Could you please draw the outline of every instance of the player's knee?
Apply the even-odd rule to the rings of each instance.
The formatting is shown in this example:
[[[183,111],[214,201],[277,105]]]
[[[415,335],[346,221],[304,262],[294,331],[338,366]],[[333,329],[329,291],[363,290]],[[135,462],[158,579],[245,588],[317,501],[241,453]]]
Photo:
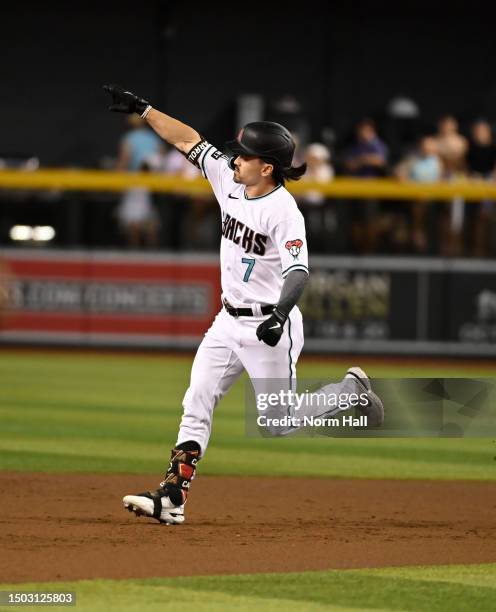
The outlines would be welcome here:
[[[217,404],[219,398],[215,394],[213,389],[208,385],[203,386],[200,384],[196,384],[188,389],[184,397],[183,403],[183,407],[192,406],[196,409],[201,406],[206,408],[209,410]]]

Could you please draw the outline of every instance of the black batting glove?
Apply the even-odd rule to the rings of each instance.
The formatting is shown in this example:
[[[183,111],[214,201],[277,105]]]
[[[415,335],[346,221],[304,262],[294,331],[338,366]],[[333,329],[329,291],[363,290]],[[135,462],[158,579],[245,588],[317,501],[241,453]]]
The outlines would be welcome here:
[[[130,114],[135,113],[139,114],[141,116],[149,105],[149,102],[137,96],[133,93],[124,89],[120,85],[109,84],[103,86],[103,89],[111,95],[112,99],[112,103],[109,107],[110,111]]]
[[[283,333],[283,328],[288,316],[276,307],[271,316],[259,325],[256,331],[257,338],[261,341],[272,347],[277,345]]]

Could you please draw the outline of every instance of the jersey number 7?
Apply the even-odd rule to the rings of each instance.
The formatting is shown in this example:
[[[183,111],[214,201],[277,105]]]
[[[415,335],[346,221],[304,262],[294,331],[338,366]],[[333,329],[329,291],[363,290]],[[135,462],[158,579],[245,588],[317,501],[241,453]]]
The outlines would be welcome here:
[[[242,263],[247,264],[248,264],[248,266],[246,270],[243,278],[244,282],[248,281],[256,261],[254,258],[242,258]]]

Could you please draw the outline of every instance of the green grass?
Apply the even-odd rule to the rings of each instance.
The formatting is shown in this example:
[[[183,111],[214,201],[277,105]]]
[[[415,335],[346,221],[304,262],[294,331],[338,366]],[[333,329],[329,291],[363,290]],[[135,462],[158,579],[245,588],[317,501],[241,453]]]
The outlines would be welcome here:
[[[62,353],[12,352],[2,351],[0,357],[0,469],[17,470],[161,473],[176,435],[181,412],[181,401],[188,384],[191,364],[191,357]],[[291,476],[320,476],[373,478],[464,479],[492,480],[496,478],[496,446],[492,440],[483,438],[451,439],[428,438],[386,439],[289,438],[281,439],[250,438],[245,435],[244,398],[244,379],[235,386],[217,409],[209,451],[201,465],[201,474],[265,475],[270,464],[270,475]],[[439,368],[401,365],[401,361],[393,365],[372,365],[366,370],[377,377],[420,376],[474,376],[461,365]],[[308,378],[341,377],[348,364],[309,361],[299,366],[299,376]],[[495,375],[496,368],[487,366],[476,371],[478,377]]]
[[[0,352],[0,358],[0,469],[18,470],[161,473],[176,435],[183,394],[188,384],[191,357],[62,353]],[[16,585],[0,584],[0,590],[76,590],[78,611],[131,610],[235,610],[279,611],[321,610],[344,611],[373,610],[419,612],[493,610],[496,599],[496,564],[488,565],[376,569],[317,572],[116,581],[106,580]],[[238,382],[216,411],[210,449],[201,465],[201,474],[265,475],[269,464],[271,475],[379,478],[478,479],[496,479],[496,446],[491,439],[478,438],[350,439],[323,438],[263,439],[245,436],[244,401],[244,381]],[[399,363],[370,365],[366,370],[377,377],[494,376],[496,366],[467,371],[462,365],[423,368]],[[340,377],[348,364],[309,361],[301,364],[298,375],[309,378]]]
[[[326,610],[348,612],[362,610],[387,611],[436,612],[493,611],[496,599],[496,564],[394,568],[277,574],[257,574],[234,576],[191,577],[119,581],[105,580],[70,582],[20,584],[1,584],[0,591],[75,591],[77,599],[75,610],[96,612],[108,610],[144,610],[148,611],[194,609],[199,611],[252,610],[268,612],[277,611]],[[35,609],[24,605],[22,609]]]

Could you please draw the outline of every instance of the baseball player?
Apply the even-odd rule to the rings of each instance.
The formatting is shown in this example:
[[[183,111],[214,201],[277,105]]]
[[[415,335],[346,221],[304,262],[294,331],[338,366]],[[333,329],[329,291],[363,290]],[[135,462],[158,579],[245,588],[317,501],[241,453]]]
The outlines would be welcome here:
[[[197,166],[211,185],[219,203],[222,217],[221,262],[222,307],[199,347],[192,367],[190,384],[183,401],[183,413],[178,436],[165,477],[157,490],[123,497],[124,507],[138,515],[148,516],[168,524],[184,523],[184,504],[199,461],[206,451],[210,435],[214,408],[245,369],[249,373],[256,393],[273,390],[276,380],[284,389],[293,388],[296,377],[296,364],[303,345],[302,315],[296,305],[308,279],[308,257],[304,221],[294,199],[284,187],[285,181],[300,179],[306,166],[292,167],[295,144],[291,134],[280,124],[269,122],[253,122],[242,128],[235,140],[226,144],[233,155],[230,159],[192,128],[152,107],[147,101],[117,85],[105,85],[104,89],[112,96],[110,111],[139,114],[166,141],[175,147]],[[370,400],[364,410],[372,426],[383,422],[383,408],[379,398],[371,392],[369,379],[360,368],[351,368],[341,383],[324,388],[335,393],[368,392]],[[274,435],[289,434],[295,427],[269,427]],[[271,406],[271,414],[282,416],[288,413],[288,406]],[[316,415],[323,412],[323,408],[306,406],[303,412]]]

